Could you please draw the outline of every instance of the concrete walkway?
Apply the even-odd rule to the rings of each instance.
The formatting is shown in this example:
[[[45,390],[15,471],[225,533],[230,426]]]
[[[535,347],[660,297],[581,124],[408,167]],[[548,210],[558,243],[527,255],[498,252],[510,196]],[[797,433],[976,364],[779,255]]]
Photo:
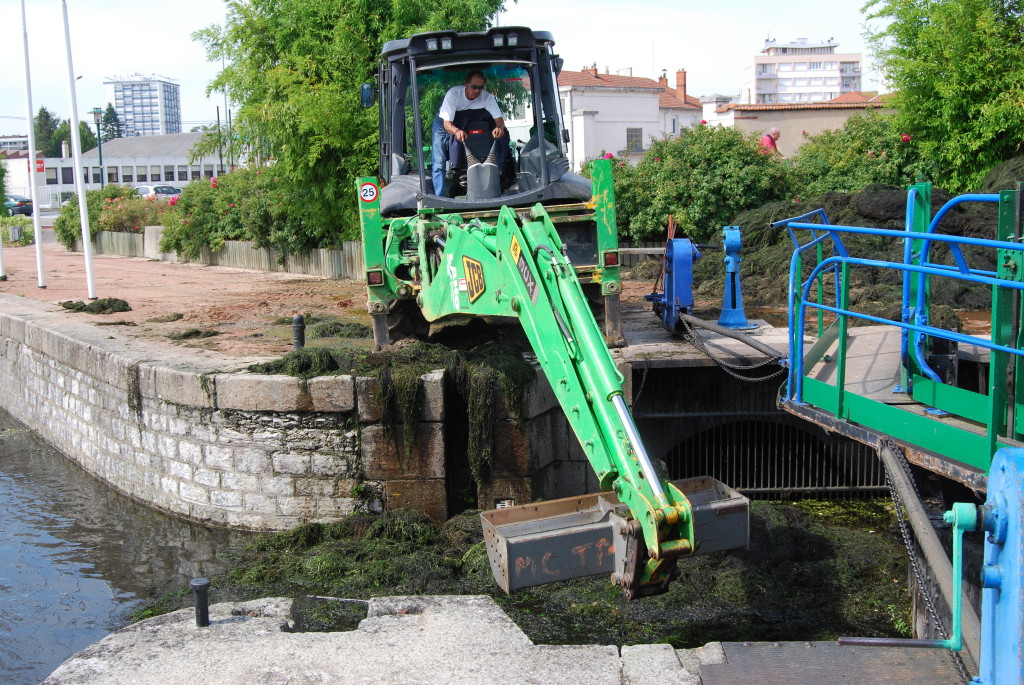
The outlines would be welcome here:
[[[368,615],[355,631],[328,633],[290,633],[292,601],[282,598],[212,605],[209,628],[196,628],[193,610],[182,610],[134,624],[79,652],[46,679],[43,685],[209,683],[223,685],[260,683],[293,685],[321,683],[408,685],[438,684],[461,685],[651,685],[700,685],[699,666],[724,661],[722,646],[716,642],[695,650],[674,650],[670,645],[617,646],[547,646],[534,644],[489,597],[483,596],[380,597],[369,601]]]

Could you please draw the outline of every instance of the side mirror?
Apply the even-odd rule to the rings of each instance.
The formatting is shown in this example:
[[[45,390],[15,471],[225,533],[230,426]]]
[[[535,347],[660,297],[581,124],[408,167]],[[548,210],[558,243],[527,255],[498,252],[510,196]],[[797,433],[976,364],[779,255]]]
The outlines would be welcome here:
[[[369,83],[364,83],[361,87],[360,96],[361,106],[364,108],[370,108],[376,103],[376,99],[373,86]]]
[[[556,74],[560,74],[564,65],[564,59],[558,56],[554,56],[552,62],[553,67]]]

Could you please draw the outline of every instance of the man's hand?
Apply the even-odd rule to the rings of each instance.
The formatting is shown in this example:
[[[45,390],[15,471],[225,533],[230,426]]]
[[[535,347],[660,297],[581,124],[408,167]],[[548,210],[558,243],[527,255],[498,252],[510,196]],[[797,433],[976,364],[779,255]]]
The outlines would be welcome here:
[[[496,126],[492,131],[492,137],[495,139],[500,139],[504,134],[504,130],[502,126]]]
[[[461,129],[456,129],[454,133],[455,139],[459,142],[463,142],[467,139],[467,135],[465,131]]]

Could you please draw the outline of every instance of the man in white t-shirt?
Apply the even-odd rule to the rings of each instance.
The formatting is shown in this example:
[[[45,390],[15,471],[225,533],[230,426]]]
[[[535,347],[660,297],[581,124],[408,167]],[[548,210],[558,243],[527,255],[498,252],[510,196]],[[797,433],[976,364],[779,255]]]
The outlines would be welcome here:
[[[485,90],[486,80],[481,71],[470,71],[463,86],[456,86],[449,89],[445,96],[433,126],[432,145],[432,179],[435,195],[442,195],[446,160],[458,158],[459,147],[466,139],[466,132],[456,124],[458,113],[468,110],[483,109],[494,118],[493,139],[500,140],[507,135],[501,110],[494,96]],[[496,162],[499,168],[503,168],[507,145],[499,144]]]

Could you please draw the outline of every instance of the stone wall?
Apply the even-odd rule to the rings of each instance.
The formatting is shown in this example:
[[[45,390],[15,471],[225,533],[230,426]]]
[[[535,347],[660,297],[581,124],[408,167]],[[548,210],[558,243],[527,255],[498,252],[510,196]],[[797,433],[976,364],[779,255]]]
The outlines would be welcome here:
[[[377,379],[335,376],[310,379],[250,374],[243,370],[257,359],[238,359],[111,335],[109,330],[82,323],[52,305],[0,294],[0,406],[96,477],[129,496],[167,512],[214,525],[277,531],[303,522],[335,519],[360,507],[412,507],[440,521],[469,506],[491,507],[503,500],[526,501],[578,494],[596,488],[596,479],[542,376],[529,397],[522,422],[513,421],[499,399],[494,430],[494,458],[487,480],[478,486],[468,479],[464,442],[459,442],[467,417],[451,409],[442,371],[422,377],[424,396],[411,453],[390,442],[381,423],[381,388]]]

